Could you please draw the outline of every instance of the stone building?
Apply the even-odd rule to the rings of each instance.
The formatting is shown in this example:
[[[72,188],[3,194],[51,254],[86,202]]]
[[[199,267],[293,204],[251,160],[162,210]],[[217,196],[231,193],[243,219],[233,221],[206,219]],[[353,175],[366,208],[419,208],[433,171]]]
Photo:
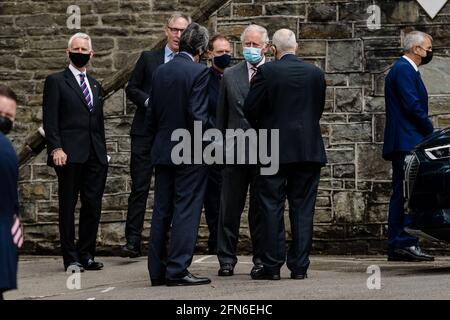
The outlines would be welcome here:
[[[20,1],[1,0],[0,5],[0,82],[10,86],[19,94],[20,102],[13,138],[16,149],[20,148],[29,134],[36,131],[42,121],[41,105],[44,79],[49,74],[63,69],[67,63],[64,51],[69,36],[78,31],[86,32],[92,36],[95,55],[91,65],[92,74],[101,81],[108,94],[105,109],[108,148],[111,159],[98,241],[100,252],[113,253],[124,240],[124,224],[130,187],[129,164],[130,143],[129,130],[135,107],[127,101],[123,89],[139,53],[161,43],[165,21],[172,11],[181,11],[193,15],[195,21],[207,25],[212,33],[221,32],[232,39],[235,60],[242,59],[239,37],[245,26],[253,22],[267,27],[271,36],[275,30],[283,27],[292,29],[299,38],[299,56],[323,69],[328,83],[326,107],[322,122],[329,163],[323,170],[315,218],[314,251],[333,254],[371,254],[385,252],[386,223],[390,189],[390,166],[381,157],[384,122],[383,80],[389,67],[402,53],[402,38],[406,32],[416,29],[430,33],[434,38],[435,60],[421,71],[430,93],[430,110],[435,126],[442,127],[450,125],[450,3],[446,4],[433,20],[415,0],[231,0],[134,0]],[[59,239],[57,219],[58,204],[56,175],[45,164],[44,151],[20,169],[21,212],[25,226],[26,240],[24,251],[32,253],[57,253]],[[243,218],[241,250],[249,249],[247,221]],[[198,243],[200,252],[205,246],[208,231],[203,219]],[[150,195],[144,233],[148,240],[152,199]],[[427,249],[444,252],[449,248],[439,243],[427,243]],[[80,13],[80,29],[71,29],[75,22],[78,8]]]

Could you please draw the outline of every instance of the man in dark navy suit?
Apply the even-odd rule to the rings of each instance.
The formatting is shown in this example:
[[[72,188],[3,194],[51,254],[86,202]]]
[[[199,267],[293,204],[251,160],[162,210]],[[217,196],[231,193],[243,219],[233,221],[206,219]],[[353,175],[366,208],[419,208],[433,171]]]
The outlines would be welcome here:
[[[268,130],[279,129],[279,141],[271,141],[266,150],[271,150],[271,154],[279,152],[279,171],[268,176],[262,172],[257,179],[258,198],[262,217],[262,261],[263,267],[251,273],[252,279],[280,280],[280,269],[286,260],[292,279],[305,279],[310,262],[309,257],[313,233],[313,219],[321,169],[326,164],[326,156],[319,122],[324,108],[326,84],[323,71],[297,57],[296,52],[298,46],[294,32],[287,29],[281,29],[274,34],[272,49],[277,61],[267,63],[259,67],[245,102],[244,109],[245,114],[254,128]],[[284,217],[286,197],[289,204],[289,218],[291,226],[292,240],[289,250],[286,255]]]
[[[128,257],[136,257],[141,255],[141,237],[152,173],[153,169],[150,156],[151,148],[150,137],[147,135],[144,123],[146,110],[148,106],[153,74],[157,67],[172,60],[179,49],[179,43],[180,35],[191,21],[190,17],[177,13],[169,17],[165,30],[167,38],[167,44],[163,49],[151,51],[144,51],[137,62],[130,79],[126,91],[127,96],[137,107],[130,132],[131,138],[131,148],[130,171],[132,183],[131,188],[131,192],[128,201],[128,206],[127,219],[125,229],[126,244],[122,247],[121,256]]]
[[[418,239],[404,230],[410,223],[409,219],[404,210],[403,180],[404,174],[403,168],[406,155],[426,136],[433,132],[433,126],[428,117],[428,98],[427,91],[420,75],[418,67],[430,62],[432,58],[432,37],[424,32],[414,31],[406,35],[404,42],[405,55],[398,60],[392,67],[385,80],[386,125],[384,135],[383,158],[392,162],[392,193],[389,206],[388,229],[388,261],[433,261],[433,257],[424,253],[418,245]]]
[[[225,70],[229,65],[231,61],[231,46],[229,40],[221,34],[216,34],[210,40],[208,46],[208,56],[212,63],[210,70],[210,76],[208,88],[209,104],[208,110],[215,126],[217,108],[220,85]],[[209,231],[208,246],[208,253],[215,255],[217,254],[218,221],[219,217],[221,187],[222,183],[222,167],[219,165],[213,165],[208,166],[208,180],[204,203],[205,216]]]
[[[0,300],[3,300],[3,292],[17,288],[17,247],[21,248],[23,241],[22,230],[20,226],[19,218],[17,217],[19,208],[17,187],[18,175],[18,162],[16,154],[12,145],[6,136],[11,130],[15,119],[17,104],[17,96],[11,89],[3,85],[0,85],[0,188]]]
[[[175,130],[189,134],[193,145],[203,141],[192,141],[194,134],[194,121],[198,121],[204,130],[212,125],[208,110],[208,91],[209,69],[204,65],[198,63],[201,55],[207,51],[208,37],[207,29],[193,22],[182,34],[180,40],[180,52],[172,61],[158,67],[154,74],[148,113],[149,134],[153,138],[151,158],[155,168],[155,191],[154,208],[152,217],[148,258],[148,265],[152,286],[167,284],[169,286],[197,285],[210,283],[210,279],[193,276],[188,270],[191,263],[195,247],[207,180],[207,167],[202,164],[193,164],[191,148],[187,147],[183,154],[187,160],[179,162],[173,159],[172,150],[184,142],[172,141]]]
[[[47,145],[48,159],[47,164],[55,169],[58,179],[59,213],[59,225],[61,246],[63,255],[64,268],[73,270],[99,270],[103,268],[103,263],[94,260],[97,235],[101,212],[102,199],[106,181],[108,165],[106,149],[103,108],[102,88],[99,82],[86,73],[86,66],[93,54],[91,39],[87,34],[77,33],[71,37],[68,44],[67,55],[70,61],[69,65],[64,71],[50,75],[45,79],[43,99],[43,121]],[[75,208],[80,194],[81,203],[79,225],[79,238],[75,246]]]

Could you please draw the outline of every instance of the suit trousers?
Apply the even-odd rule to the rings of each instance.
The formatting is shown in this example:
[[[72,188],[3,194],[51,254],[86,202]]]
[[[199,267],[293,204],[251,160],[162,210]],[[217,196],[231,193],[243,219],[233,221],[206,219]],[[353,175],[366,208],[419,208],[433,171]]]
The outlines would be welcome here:
[[[208,169],[203,165],[183,165],[179,166],[169,165],[155,165],[155,196],[150,235],[150,239],[148,255],[148,267],[151,279],[175,279],[185,276],[191,263],[195,248],[206,186]]]
[[[418,238],[408,234],[404,229],[412,223],[409,218],[405,213],[405,200],[403,191],[404,167],[404,161],[407,154],[403,152],[393,153],[392,160],[392,167],[393,171],[392,176],[392,193],[389,205],[388,226],[388,255],[392,255],[395,248],[409,247],[418,244]]]
[[[217,250],[217,237],[219,216],[220,204],[220,198],[222,183],[222,168],[213,164],[208,167],[208,179],[206,191],[204,201],[204,208],[205,216],[208,227],[209,233],[208,244],[209,254],[215,254]]]
[[[244,210],[248,191],[250,186],[249,210],[248,214],[249,224],[253,253],[253,264],[260,264],[262,228],[261,221],[261,216],[256,196],[257,192],[255,182],[259,171],[259,167],[248,165],[229,165],[224,168],[222,173],[223,179],[220,204],[218,232],[218,241],[217,254],[220,265],[227,264],[235,265],[238,261],[236,256],[241,216]]]
[[[102,200],[105,187],[108,166],[100,163],[95,154],[94,150],[91,150],[88,160],[84,164],[69,163],[62,167],[54,167],[58,177],[59,213],[59,227],[62,252],[65,266],[73,262],[86,261],[94,258],[97,234],[101,214]],[[78,200],[78,196],[80,196],[81,205],[79,219],[79,237],[77,245],[75,247],[75,208]]]
[[[313,164],[281,164],[277,174],[269,176],[258,176],[258,197],[263,218],[263,249],[262,262],[268,273],[277,274],[286,260],[286,247],[284,217],[285,201],[287,196],[289,207],[289,217],[292,236],[292,242],[287,253],[287,266],[294,273],[306,273],[310,262],[309,255],[312,243],[313,231],[313,220],[315,205],[320,177],[320,166]]]
[[[146,209],[148,196],[150,187],[153,168],[151,161],[151,138],[147,136],[131,135],[131,148],[130,171],[132,183],[130,195],[128,199],[128,208],[125,232],[125,236],[128,243],[139,249],[141,244],[141,237]]]

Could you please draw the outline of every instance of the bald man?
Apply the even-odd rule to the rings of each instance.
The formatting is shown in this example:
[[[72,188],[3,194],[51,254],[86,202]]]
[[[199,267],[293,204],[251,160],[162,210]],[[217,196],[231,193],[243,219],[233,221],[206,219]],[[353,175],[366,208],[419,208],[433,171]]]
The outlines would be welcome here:
[[[286,196],[289,202],[289,216],[291,224],[292,240],[287,256],[287,266],[291,272],[291,279],[306,279],[313,232],[313,218],[321,168],[327,161],[319,122],[324,108],[326,84],[322,70],[301,60],[296,56],[297,44],[295,35],[291,30],[281,29],[274,34],[272,48],[276,61],[265,64],[259,67],[244,106],[244,114],[254,128],[272,130],[279,129],[279,145],[269,145],[267,150],[282,150],[279,154],[279,171],[273,175],[260,175],[257,179],[257,189],[263,223],[263,253],[261,257],[263,268],[251,275],[253,279],[280,280],[280,269],[286,260],[284,215],[284,207]]]

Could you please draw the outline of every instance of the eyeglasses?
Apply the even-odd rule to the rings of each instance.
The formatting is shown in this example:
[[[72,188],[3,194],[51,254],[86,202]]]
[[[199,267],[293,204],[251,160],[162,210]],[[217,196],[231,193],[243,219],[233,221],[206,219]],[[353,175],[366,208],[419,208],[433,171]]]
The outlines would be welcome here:
[[[175,35],[179,33],[184,33],[182,32],[186,29],[182,29],[174,28],[168,26],[167,28],[168,28],[171,33]]]

